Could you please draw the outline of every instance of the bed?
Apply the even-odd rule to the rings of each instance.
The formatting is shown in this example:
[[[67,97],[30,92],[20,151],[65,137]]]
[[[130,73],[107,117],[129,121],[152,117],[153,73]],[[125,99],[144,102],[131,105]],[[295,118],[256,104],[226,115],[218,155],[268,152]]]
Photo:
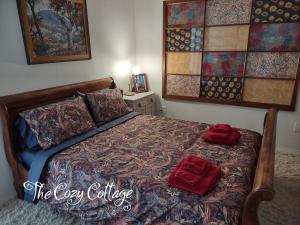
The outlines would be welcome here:
[[[133,112],[99,127],[97,132],[70,145],[50,156],[45,165],[44,180],[47,185],[46,190],[52,190],[62,183],[66,183],[69,189],[84,190],[93,185],[95,181],[102,185],[106,183],[113,183],[118,189],[133,190],[133,196],[117,208],[114,202],[96,198],[90,199],[84,198],[77,204],[68,204],[68,198],[58,200],[51,197],[45,200],[54,207],[67,211],[83,219],[102,224],[228,224],[255,225],[259,224],[257,212],[260,201],[271,201],[274,195],[273,186],[277,109],[270,109],[265,116],[263,134],[247,130],[241,129],[242,137],[238,145],[232,146],[209,144],[203,141],[202,136],[210,125],[208,124],[138,114]],[[31,176],[31,172],[18,158],[20,150],[17,146],[17,135],[14,124],[18,114],[22,111],[61,100],[72,95],[77,91],[85,93],[107,88],[117,88],[112,78],[102,79],[8,96],[0,98],[0,107],[6,156],[13,173],[14,185],[19,198],[24,199],[24,185]],[[182,191],[168,186],[166,180],[172,170],[186,155],[197,155],[208,159],[219,165],[222,170],[222,175],[212,190],[206,195],[201,197],[191,193]],[[93,186],[90,192],[95,194],[99,187]]]

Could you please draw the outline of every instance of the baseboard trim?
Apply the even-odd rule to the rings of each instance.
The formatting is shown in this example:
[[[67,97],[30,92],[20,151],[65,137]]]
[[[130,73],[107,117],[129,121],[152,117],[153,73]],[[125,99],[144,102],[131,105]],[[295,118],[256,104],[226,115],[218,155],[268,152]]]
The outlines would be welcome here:
[[[0,195],[0,205],[1,205],[6,202],[16,197],[17,195],[15,191],[9,191],[11,192],[4,193]]]
[[[281,153],[294,154],[300,154],[300,149],[295,149],[283,147],[278,147],[276,151]]]

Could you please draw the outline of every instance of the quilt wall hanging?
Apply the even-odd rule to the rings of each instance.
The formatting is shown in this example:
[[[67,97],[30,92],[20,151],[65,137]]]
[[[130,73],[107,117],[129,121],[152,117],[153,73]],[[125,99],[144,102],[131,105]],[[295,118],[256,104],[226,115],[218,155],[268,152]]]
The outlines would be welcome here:
[[[28,64],[32,64],[49,63],[66,61],[85,60],[91,59],[91,54],[89,34],[86,0],[17,0],[21,25]]]
[[[163,46],[163,97],[167,99],[174,99],[216,103],[255,107],[268,108],[274,106],[280,109],[293,111],[295,107],[300,77],[300,65],[300,0],[184,0],[171,0],[164,1]]]

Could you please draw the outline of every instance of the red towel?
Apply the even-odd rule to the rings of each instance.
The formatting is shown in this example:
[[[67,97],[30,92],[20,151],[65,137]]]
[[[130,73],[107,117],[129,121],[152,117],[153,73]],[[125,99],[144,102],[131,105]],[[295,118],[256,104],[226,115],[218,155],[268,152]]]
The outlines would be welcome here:
[[[185,170],[181,168],[179,168],[175,173],[174,175],[176,180],[177,180],[184,183],[189,184],[193,186],[194,186],[204,177],[199,176],[195,174]]]
[[[184,159],[177,165],[175,169],[168,178],[168,182],[170,186],[195,193],[201,195],[205,195],[212,187],[221,173],[221,169],[208,160],[193,156],[189,156],[188,158]],[[184,165],[188,165],[193,164],[193,170],[199,166],[200,170],[193,171],[196,173],[184,169]],[[197,163],[201,162],[201,164]],[[190,168],[192,167],[187,166]]]
[[[231,131],[232,131],[233,128],[230,125],[226,124],[216,124],[216,125],[209,128],[209,132],[210,131],[221,133],[227,133]]]
[[[230,133],[228,138],[220,138],[217,133],[210,132],[206,132],[203,137],[203,139],[207,142],[219,144],[229,145],[233,145],[237,144],[241,136],[239,132],[235,131]]]
[[[194,163],[186,161],[182,164],[182,169],[188,172],[193,173],[199,175],[206,175],[206,174],[209,170],[211,166],[211,165],[203,163],[199,164]]]
[[[217,125],[210,127],[207,132],[203,135],[203,139],[207,142],[214,143],[218,144],[231,145],[237,144],[241,136],[241,135],[238,130],[239,129],[233,128],[229,125],[225,124],[217,124]]]
[[[221,133],[210,131],[209,131],[205,133],[209,133],[211,137],[212,138],[218,140],[228,140],[226,139],[230,138],[231,133]]]

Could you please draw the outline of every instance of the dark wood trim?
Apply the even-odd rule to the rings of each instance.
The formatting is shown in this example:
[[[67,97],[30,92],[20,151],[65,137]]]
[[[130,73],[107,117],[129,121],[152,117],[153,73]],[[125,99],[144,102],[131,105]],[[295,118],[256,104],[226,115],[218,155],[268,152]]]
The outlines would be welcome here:
[[[231,78],[244,78],[243,75],[234,75],[236,76],[232,75],[219,75],[209,74],[205,74],[201,76],[206,77],[216,77]]]
[[[244,94],[245,80],[247,73],[248,59],[250,44],[250,39],[251,23],[249,26],[248,37],[247,50],[245,63],[244,72],[243,76],[244,78],[242,82],[241,98],[241,102],[245,101],[244,100]],[[251,0],[251,5],[250,16],[249,21],[251,21],[252,14],[252,10],[254,2],[255,1]]]
[[[268,51],[264,50],[250,50],[249,48],[249,53],[268,53],[266,52],[271,53],[286,53],[284,52],[289,53],[298,53],[300,52],[300,48],[299,50],[275,50],[277,51],[271,50]]]
[[[235,26],[241,26],[245,25],[249,26],[249,23],[238,23],[234,24],[223,24],[209,25],[204,25],[209,28],[212,27],[220,27]]]
[[[166,5],[177,4],[188,2],[193,2],[198,1],[200,0],[166,0],[165,3],[166,1]]]
[[[199,98],[201,98],[202,94],[202,87],[204,72],[204,61],[205,53],[204,55],[205,51],[205,43],[206,25],[205,27],[206,21],[206,16],[207,4],[207,0],[205,0],[205,1],[204,5],[205,3],[204,16],[204,25],[203,30],[202,47],[202,51],[201,68],[201,73],[199,78],[200,80],[199,94]]]
[[[166,46],[167,46],[166,43],[167,30],[165,29],[167,25],[167,3],[165,0],[163,3],[163,51],[162,56],[163,60],[162,65],[162,97],[164,97],[167,91],[166,85],[167,85],[166,65],[167,61],[166,63],[167,58],[166,53],[167,55]]]
[[[285,23],[238,23],[234,24],[224,24],[208,25],[204,25],[208,28],[215,27],[223,27],[238,26],[248,25],[247,26],[266,24],[268,25],[275,24],[273,25],[280,24],[287,24]],[[183,29],[194,28],[201,27],[205,27],[201,24],[195,24],[193,25],[184,25],[170,26],[166,26],[166,29],[177,29],[175,28]],[[300,23],[298,22],[288,22],[289,24],[292,23]]]
[[[276,25],[277,24],[282,24],[291,23],[295,24],[296,23],[300,23],[299,21],[297,22],[261,22],[257,23],[253,22],[248,23],[244,23],[228,24],[220,24],[210,25],[206,25],[206,27],[217,27],[232,26],[247,25],[259,25],[268,24],[268,25],[272,24]],[[251,20],[251,16],[253,15],[250,15],[250,22]]]
[[[28,175],[26,174],[28,173],[26,169],[20,164],[18,159],[17,156],[17,152],[13,143],[15,143],[16,137],[17,136],[13,134],[13,128],[10,126],[12,125],[7,107],[3,104],[0,104],[0,112],[2,124],[3,136],[4,146],[4,150],[8,163],[12,170],[13,180],[13,184],[15,189],[17,193],[18,198],[23,198],[23,184],[27,179]]]
[[[88,14],[87,5],[87,1],[85,0],[85,7],[84,14],[85,12],[84,19],[85,27],[86,29],[85,38],[87,42],[88,54],[88,60],[92,59],[91,44],[90,38],[89,23]]]
[[[219,99],[215,99],[203,97],[198,98],[198,97],[178,96],[165,94],[163,97],[165,100],[178,101],[186,101],[202,103],[229,105],[235,106],[254,107],[258,108],[267,109],[274,107],[281,110],[288,111],[294,111],[293,107],[292,107],[288,105],[272,104],[264,103],[253,102],[239,101],[225,100]]]
[[[245,59],[244,71],[243,76],[244,79],[242,80],[241,99],[241,103],[243,100],[244,93],[245,79],[247,71],[248,59],[248,54],[250,45],[249,40],[250,40],[250,36],[251,24],[249,26],[248,35],[247,50],[245,54],[246,54]],[[251,8],[249,21],[251,21],[252,13],[253,4],[253,0],[251,0]]]
[[[82,0],[83,4],[83,20],[85,32],[85,40],[87,48],[87,50],[86,54],[77,55],[53,56],[37,56],[34,54],[31,37],[28,18],[27,15],[27,8],[26,1],[24,0],[16,0],[18,9],[20,23],[21,25],[23,39],[26,55],[27,63],[32,65],[37,64],[55,63],[59,62],[78,61],[89,60],[92,58],[91,51],[90,39],[87,9],[87,5],[86,0]]]
[[[235,50],[225,51],[214,51],[210,50],[208,51],[204,50],[204,54],[207,53],[234,53],[238,52],[239,53],[243,53],[247,54],[249,52],[247,50],[239,51]]]
[[[300,58],[299,56],[298,69],[298,73],[296,77],[295,83],[293,96],[292,99],[291,107],[292,111],[295,111],[296,106],[297,102],[297,97],[299,92],[300,80]]]
[[[286,22],[251,22],[251,21],[250,19],[250,24],[253,25],[259,25],[263,24],[261,25],[267,24],[265,25],[270,25],[275,24],[273,25],[280,24],[288,24],[286,23],[291,24],[295,24],[300,23],[300,21]]]
[[[166,28],[166,30],[175,29],[185,29],[198,28],[202,28],[205,26],[200,24],[199,24],[196,24],[192,25],[184,25],[170,26],[166,26],[165,30]]]
[[[167,73],[167,76],[201,76],[201,74],[181,74],[171,73]]]
[[[294,81],[297,79],[295,78],[285,78],[281,77],[277,78],[273,77],[264,77],[254,76],[256,77],[252,76],[247,76],[246,74],[245,78],[248,79],[256,79],[271,80],[285,80],[289,81],[290,80]]]
[[[89,81],[57,87],[40,90],[0,97],[0,115],[2,120],[3,138],[6,157],[13,173],[14,185],[19,198],[23,198],[23,183],[27,181],[28,173],[27,169],[19,162],[17,155],[20,151],[17,144],[18,142],[18,134],[14,124],[20,112],[29,109],[59,101],[64,99],[73,95],[78,91],[85,93],[100,90],[106,88],[116,88],[113,78],[106,78],[104,79]]]
[[[275,50],[277,51],[269,50],[271,51],[261,50],[250,50],[246,53],[299,53],[300,51],[298,50],[299,51],[295,50],[283,50],[281,51],[277,50],[279,51]],[[205,53],[208,52],[213,52],[211,53],[218,52],[247,52],[244,50],[240,50],[242,51],[237,50],[223,51],[215,51],[209,50],[211,51],[205,51]]]
[[[183,54],[181,53],[185,54],[198,53],[202,53],[202,50],[200,50],[198,51],[189,52],[185,52],[181,51],[183,52],[173,51],[166,51],[166,53],[172,53],[179,54],[179,53]]]
[[[273,185],[274,177],[275,150],[276,136],[277,111],[274,107],[266,113],[262,142],[257,163],[256,171],[254,180],[252,190],[249,195],[248,195],[244,204],[242,220],[242,225],[259,225],[258,214],[258,210],[259,204],[263,201],[269,201],[273,200],[274,196],[274,189]]]

